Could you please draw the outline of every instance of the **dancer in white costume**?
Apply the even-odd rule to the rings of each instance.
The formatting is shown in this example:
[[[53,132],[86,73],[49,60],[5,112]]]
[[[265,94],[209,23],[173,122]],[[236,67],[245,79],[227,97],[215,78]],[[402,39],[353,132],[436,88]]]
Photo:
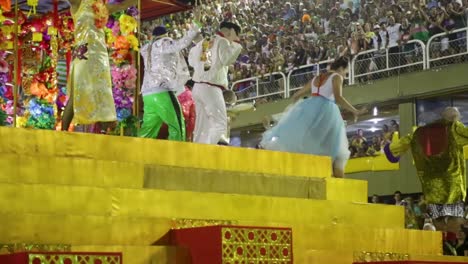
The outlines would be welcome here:
[[[234,63],[240,54],[242,47],[239,43],[239,35],[241,30],[239,26],[233,23],[227,22],[223,22],[220,26],[220,30],[212,40],[204,40],[198,43],[195,47],[191,49],[189,56],[189,63],[194,69],[193,80],[195,83],[192,93],[196,108],[196,116],[194,136],[194,142],[208,144],[227,143],[227,118],[226,107],[222,92],[228,88],[228,66]]]
[[[348,148],[348,141],[346,135],[345,124],[337,104],[341,106],[352,113],[356,120],[358,115],[365,113],[366,109],[358,110],[351,105],[342,95],[342,87],[343,79],[348,70],[348,59],[345,57],[341,57],[331,64],[331,70],[316,77],[292,97],[297,100],[306,96],[311,95],[311,97],[300,102],[290,108],[281,118],[278,124],[264,134],[260,146],[265,149],[321,155],[332,157],[333,163],[333,175],[340,178],[344,177],[344,170],[350,154]]]

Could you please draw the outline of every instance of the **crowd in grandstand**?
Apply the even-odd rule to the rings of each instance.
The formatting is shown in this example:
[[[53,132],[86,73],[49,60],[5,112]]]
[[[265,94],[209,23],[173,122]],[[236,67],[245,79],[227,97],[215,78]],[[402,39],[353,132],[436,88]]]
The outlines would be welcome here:
[[[394,133],[399,131],[399,125],[396,120],[391,120],[389,124],[384,124],[380,132],[375,132],[370,138],[365,136],[363,130],[359,129],[355,135],[349,139],[349,146],[351,154],[351,158],[354,158],[370,156],[375,156],[380,155],[385,145],[391,142]]]
[[[222,21],[232,21],[241,25],[243,29],[242,43],[245,48],[237,63],[231,70],[230,80],[234,81],[254,76],[259,76],[272,72],[283,71],[287,72],[296,67],[334,58],[346,50],[353,54],[372,49],[390,48],[390,53],[404,53],[414,49],[414,45],[403,45],[410,40],[415,39],[425,42],[433,35],[445,32],[449,33],[456,29],[466,27],[468,15],[467,0],[408,0],[357,0],[339,1],[323,0],[319,1],[293,0],[286,2],[282,0],[255,0],[221,1],[208,0],[203,2],[205,15],[203,19],[206,33],[212,33]],[[183,35],[191,24],[192,13],[188,12],[171,15],[143,25],[143,30],[149,33],[155,24],[163,23],[170,27],[172,36],[177,39]],[[464,33],[450,34],[440,39],[440,52],[444,53],[452,52],[459,45],[464,45]],[[379,59],[365,65],[365,67],[379,67]],[[411,56],[399,56],[398,60],[411,60]],[[459,40],[458,44],[453,42]]]
[[[416,229],[430,231],[436,231],[435,225],[429,214],[428,205],[424,194],[416,194],[406,195],[399,191],[395,191],[393,196],[380,196],[375,194],[371,197],[369,202],[376,204],[386,204],[400,206],[405,206],[405,227],[408,229]],[[457,233],[447,232],[443,232],[443,249],[444,255],[459,256],[468,256],[468,204],[465,202],[465,222]]]

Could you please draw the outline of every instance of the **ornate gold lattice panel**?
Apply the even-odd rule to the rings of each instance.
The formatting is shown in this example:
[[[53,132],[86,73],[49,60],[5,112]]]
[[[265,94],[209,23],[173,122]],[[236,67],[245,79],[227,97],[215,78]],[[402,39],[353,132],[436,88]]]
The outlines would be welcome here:
[[[222,230],[222,252],[223,264],[235,264],[239,263],[254,264],[267,264],[265,263],[286,264],[293,263],[292,244],[292,230],[290,229],[259,228],[239,227],[224,227]]]

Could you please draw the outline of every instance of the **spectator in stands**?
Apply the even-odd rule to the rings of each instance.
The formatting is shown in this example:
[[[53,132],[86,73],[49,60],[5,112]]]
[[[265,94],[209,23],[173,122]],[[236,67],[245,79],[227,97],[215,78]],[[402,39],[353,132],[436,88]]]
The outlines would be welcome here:
[[[405,207],[405,227],[408,229],[419,229],[416,216],[412,206],[411,197],[410,199],[409,197],[403,200],[402,199],[401,205]]]
[[[396,120],[392,120],[390,121],[391,133],[393,134],[395,132],[399,132],[399,125],[397,121]]]
[[[394,194],[394,204],[397,205],[402,205],[402,193],[399,191],[395,191]]]
[[[436,227],[435,227],[431,218],[430,217],[426,217],[424,221],[423,230],[428,231],[436,231]]]
[[[383,141],[382,142],[382,146],[387,145],[385,144],[390,143],[393,135],[393,132],[391,132],[388,125],[384,124],[382,127],[382,134],[381,136]]]
[[[296,10],[292,7],[290,2],[286,2],[285,6],[285,10],[284,13],[283,18],[285,21],[292,20],[296,18]]]
[[[376,152],[380,152],[381,150],[381,145],[382,140],[380,136],[374,136],[372,139],[372,147],[375,151]]]
[[[374,194],[371,199],[371,203],[376,204],[380,203],[380,197],[376,194]]]
[[[467,236],[464,230],[460,230],[457,234],[457,242],[455,246],[456,252],[457,252],[457,256],[468,256],[468,245]]]
[[[355,136],[352,138],[351,142],[351,146],[356,147],[358,149],[362,149],[363,147],[363,143],[367,142],[366,141],[366,139],[363,134],[363,130],[362,129],[358,129]]]

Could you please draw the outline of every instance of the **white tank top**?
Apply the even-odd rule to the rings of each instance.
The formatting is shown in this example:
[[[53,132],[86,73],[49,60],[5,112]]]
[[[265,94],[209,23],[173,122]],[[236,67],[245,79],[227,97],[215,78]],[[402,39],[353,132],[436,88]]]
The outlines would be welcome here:
[[[313,96],[321,96],[332,101],[335,101],[335,99],[333,91],[333,78],[339,73],[332,73],[324,83],[319,87],[315,86],[315,80],[318,76],[313,78],[311,92]]]

